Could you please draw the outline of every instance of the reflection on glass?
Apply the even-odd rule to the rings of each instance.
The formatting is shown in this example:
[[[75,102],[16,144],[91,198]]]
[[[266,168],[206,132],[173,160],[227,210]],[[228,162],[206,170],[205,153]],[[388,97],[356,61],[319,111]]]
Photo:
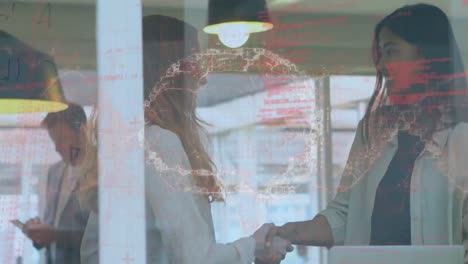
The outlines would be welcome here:
[[[422,4],[406,6],[397,10],[381,1],[348,2],[274,1],[173,1],[146,0],[131,6],[142,9],[142,46],[124,46],[124,31],[140,31],[130,26],[120,33],[111,28],[96,35],[97,13],[93,1],[66,1],[5,1],[0,4],[1,35],[10,34],[29,47],[24,61],[32,60],[35,53],[54,63],[25,76],[23,84],[44,83],[50,78],[56,101],[64,100],[81,114],[68,115],[56,109],[60,117],[45,113],[5,113],[13,108],[3,102],[6,90],[22,66],[3,46],[0,50],[0,249],[0,263],[99,263],[100,246],[120,248],[112,257],[126,263],[167,263],[268,263],[269,256],[286,263],[325,263],[327,254],[331,264],[339,263],[339,256],[357,256],[356,264],[366,262],[367,253],[384,244],[383,250],[393,249],[392,245],[405,245],[412,256],[438,258],[428,253],[444,251],[437,246],[420,256],[411,245],[460,245],[466,242],[465,225],[466,127],[465,17],[454,1],[438,1],[435,6]],[[100,188],[118,189],[121,198],[134,197],[132,182],[121,182],[122,168],[111,156],[135,149],[145,150],[145,160],[135,160],[130,164],[145,164],[145,191],[136,195],[146,202],[146,214],[137,217],[122,210],[120,219],[109,218],[99,197]],[[110,102],[129,100],[123,95],[100,100],[109,104],[97,106],[98,82],[105,88],[142,78],[144,87],[128,87],[128,95],[143,93],[145,126],[139,133],[104,146],[115,152],[106,157],[97,146],[100,139],[125,133],[131,125],[143,124],[143,120],[127,124],[119,121],[128,114],[128,105],[115,105]],[[105,229],[116,233],[147,231],[146,241],[106,241]],[[109,55],[106,63],[116,75],[97,76],[97,53]],[[120,59],[142,53],[144,73],[139,73]],[[110,121],[112,129],[96,127],[96,114],[104,112],[116,118]],[[117,47],[97,47],[96,41],[111,33]],[[146,219],[146,226],[120,226],[121,219]],[[97,167],[102,161],[114,165],[113,173],[101,175]],[[350,254],[342,245],[363,245],[362,254]],[[445,259],[463,255],[464,249],[452,247]],[[110,202],[105,207],[117,211],[125,205]],[[113,186],[98,186],[99,179],[105,178]],[[129,141],[138,142],[138,146],[127,146]],[[295,251],[287,253],[290,241]],[[394,258],[404,258],[405,254],[393,254]],[[272,248],[265,243],[274,237]],[[337,246],[329,252],[324,246]]]
[[[78,202],[77,186],[79,177],[78,168],[82,152],[81,125],[86,125],[86,119],[90,112],[90,107],[95,104],[96,85],[95,38],[95,10],[93,0],[86,3],[61,3],[42,1],[1,1],[0,6],[0,17],[2,28],[0,35],[0,132],[1,142],[0,147],[1,179],[0,208],[2,212],[0,218],[0,263],[80,263],[80,246],[82,234],[87,221],[87,211],[81,208]],[[79,78],[71,79],[72,73],[78,73]],[[13,225],[12,220],[24,224],[21,231],[21,224]]]

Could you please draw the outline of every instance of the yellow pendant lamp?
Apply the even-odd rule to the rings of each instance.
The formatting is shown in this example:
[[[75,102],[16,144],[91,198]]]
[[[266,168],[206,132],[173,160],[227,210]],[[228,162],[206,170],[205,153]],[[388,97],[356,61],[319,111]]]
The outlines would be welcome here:
[[[270,21],[265,0],[228,0],[210,0],[209,3],[208,25],[203,29],[205,33],[218,35],[219,40],[226,46],[230,48],[238,48],[245,44],[248,40],[251,33],[263,32],[272,29],[273,25]]]
[[[39,112],[56,112],[66,109],[68,106],[65,102],[64,96],[54,60],[49,56],[29,46],[10,34],[0,30],[0,114],[17,114]]]

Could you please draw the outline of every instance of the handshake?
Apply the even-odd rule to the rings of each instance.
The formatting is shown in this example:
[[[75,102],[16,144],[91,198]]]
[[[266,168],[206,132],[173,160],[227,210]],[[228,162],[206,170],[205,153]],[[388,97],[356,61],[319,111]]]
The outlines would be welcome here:
[[[256,257],[255,264],[276,264],[281,262],[285,257],[288,252],[292,252],[294,248],[292,247],[291,242],[284,239],[278,236],[274,236],[276,227],[274,224],[263,224],[252,236],[256,242],[255,259]]]

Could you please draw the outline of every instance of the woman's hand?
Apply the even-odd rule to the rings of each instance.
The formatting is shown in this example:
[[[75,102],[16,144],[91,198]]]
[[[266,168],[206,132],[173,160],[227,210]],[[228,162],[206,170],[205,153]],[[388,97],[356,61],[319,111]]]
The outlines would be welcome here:
[[[266,241],[267,236],[273,228],[277,227],[273,224],[263,224],[252,236],[256,242],[256,247],[255,254],[256,258],[263,262],[270,263],[278,263],[285,258],[285,255],[289,252],[293,251],[293,247],[292,247],[290,242],[286,240],[279,237],[272,237],[270,242],[270,246],[266,246],[267,239]]]
[[[255,240],[256,244],[256,250],[263,250],[265,247],[266,238],[268,233],[271,228],[275,227],[275,225],[270,223],[268,224],[263,224],[257,231],[256,230],[252,236]]]
[[[334,243],[330,226],[325,216],[321,215],[317,215],[314,219],[305,221],[295,222],[291,222],[287,223],[280,227],[272,226],[266,236],[266,247],[272,244],[272,240],[276,235],[292,243],[297,245],[318,246],[322,246],[331,247]]]
[[[266,247],[270,247],[272,244],[274,237],[278,236],[284,239],[292,242],[293,239],[292,239],[294,231],[294,223],[288,223],[280,227],[274,225],[270,227],[265,239],[266,240],[265,245],[266,243]]]
[[[256,263],[264,263],[273,264],[280,263],[285,257],[288,252],[292,252],[294,249],[289,241],[283,239],[277,236],[276,235],[271,243],[270,247],[264,249],[256,253]]]

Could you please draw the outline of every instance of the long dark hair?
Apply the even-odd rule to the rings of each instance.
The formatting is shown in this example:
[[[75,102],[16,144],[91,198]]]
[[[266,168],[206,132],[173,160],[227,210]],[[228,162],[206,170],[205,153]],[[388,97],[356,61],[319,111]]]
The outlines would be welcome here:
[[[380,58],[379,47],[379,35],[383,28],[386,28],[402,39],[417,47],[419,51],[424,57],[428,67],[423,71],[428,74],[431,73],[438,77],[433,80],[429,80],[429,84],[437,86],[437,92],[441,92],[445,95],[428,96],[420,103],[424,105],[430,102],[445,102],[454,107],[453,118],[456,122],[465,121],[462,108],[466,109],[465,105],[468,100],[465,94],[453,95],[453,92],[466,91],[467,87],[464,67],[457,43],[447,15],[439,8],[435,6],[426,4],[416,4],[403,6],[381,20],[376,26],[374,31],[373,48],[373,58],[377,71],[375,89],[367,108],[364,120],[363,130],[363,136],[368,140],[369,124],[369,116],[374,109],[378,109],[383,105],[382,95],[386,94],[383,85],[383,76],[381,71],[377,67]]]

